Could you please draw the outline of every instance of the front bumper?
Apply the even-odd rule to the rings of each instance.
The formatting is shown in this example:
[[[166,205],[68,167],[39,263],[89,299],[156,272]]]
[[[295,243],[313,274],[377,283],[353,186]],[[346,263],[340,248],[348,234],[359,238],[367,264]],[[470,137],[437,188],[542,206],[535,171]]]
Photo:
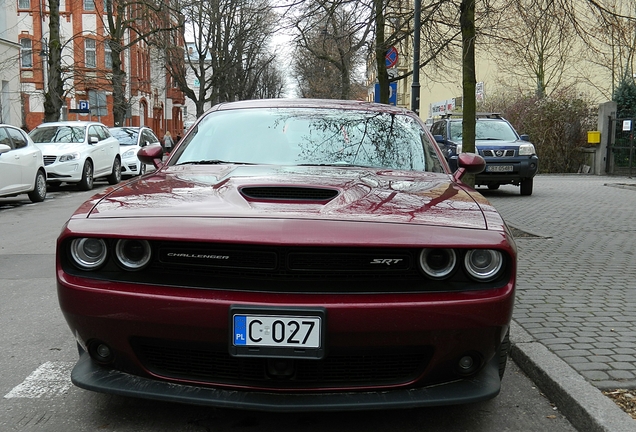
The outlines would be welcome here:
[[[423,388],[374,391],[326,393],[298,393],[286,394],[263,392],[227,390],[214,388],[184,385],[154,380],[103,368],[92,361],[87,353],[83,352],[71,375],[72,382],[79,387],[89,390],[117,395],[216,407],[285,412],[296,411],[343,411],[424,407],[481,402],[497,396],[500,390],[500,379],[498,373],[498,360],[495,356],[479,374],[471,378]]]
[[[521,180],[533,178],[537,174],[539,162],[537,155],[532,156],[511,158],[484,158],[486,162],[486,170],[475,177],[475,185],[486,185],[490,183],[509,184],[518,184]],[[508,167],[512,165],[512,171],[494,171],[502,167]]]
[[[77,182],[81,181],[83,172],[83,162],[78,160],[63,162],[57,162],[45,166],[45,170],[47,175],[47,182]]]
[[[121,165],[122,172],[122,176],[135,176],[141,174],[141,163],[135,154],[135,157],[123,158],[122,161],[122,167]]]

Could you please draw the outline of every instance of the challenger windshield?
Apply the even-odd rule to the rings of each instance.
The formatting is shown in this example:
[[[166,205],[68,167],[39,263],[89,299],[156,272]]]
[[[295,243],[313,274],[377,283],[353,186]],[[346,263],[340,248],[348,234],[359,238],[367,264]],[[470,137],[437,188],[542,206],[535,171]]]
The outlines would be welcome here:
[[[359,110],[292,108],[249,108],[214,112],[207,114],[187,138],[170,163],[178,165],[189,164],[241,163],[247,164],[360,166],[392,169],[443,172],[432,143],[417,121],[407,115]]]

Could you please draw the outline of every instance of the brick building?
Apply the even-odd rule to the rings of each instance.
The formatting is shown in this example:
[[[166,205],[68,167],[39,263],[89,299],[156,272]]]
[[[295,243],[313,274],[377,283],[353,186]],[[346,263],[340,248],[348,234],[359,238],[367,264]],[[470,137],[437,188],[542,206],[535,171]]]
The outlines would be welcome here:
[[[98,120],[109,126],[115,126],[113,110],[112,62],[104,0],[60,0],[60,30],[62,47],[62,64],[66,104],[62,106],[61,120]],[[140,41],[121,53],[122,68],[125,73],[125,97],[129,107],[124,120],[126,126],[149,126],[159,135],[165,130],[178,131],[183,129],[182,110],[185,100],[183,93],[174,86],[161,61],[161,51]],[[48,0],[12,0],[17,2],[16,30],[20,51],[19,72],[23,112],[23,124],[30,130],[42,122],[44,117],[44,94],[47,77],[47,47],[49,36],[49,23]],[[90,114],[78,114],[70,111],[79,108],[80,101],[89,101]],[[123,37],[128,41],[132,35],[128,34]]]

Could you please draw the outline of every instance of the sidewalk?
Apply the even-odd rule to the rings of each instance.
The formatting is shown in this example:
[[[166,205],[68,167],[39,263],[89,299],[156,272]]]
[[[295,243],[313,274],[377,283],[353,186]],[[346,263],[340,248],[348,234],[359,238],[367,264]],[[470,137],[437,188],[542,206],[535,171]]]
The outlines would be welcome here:
[[[636,431],[636,421],[622,411],[599,390],[623,388],[636,389],[636,179],[582,175],[541,175],[536,177],[532,196],[522,198],[517,187],[506,185],[495,191],[479,190],[498,210],[515,233],[519,256],[517,295],[511,335],[513,342],[512,357],[559,408],[580,431]]]

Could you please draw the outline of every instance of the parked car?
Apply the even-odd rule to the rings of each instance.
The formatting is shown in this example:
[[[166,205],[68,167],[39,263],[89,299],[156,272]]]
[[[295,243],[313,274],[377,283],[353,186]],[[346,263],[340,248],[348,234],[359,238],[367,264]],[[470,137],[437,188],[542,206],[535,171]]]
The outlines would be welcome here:
[[[160,143],[159,139],[149,127],[117,127],[115,128],[110,128],[110,133],[120,142],[120,150],[122,161],[122,177],[129,177],[146,174],[146,164],[141,163],[137,156],[138,150],[147,145]]]
[[[519,135],[510,123],[498,114],[478,114],[476,121],[476,150],[486,160],[486,169],[476,176],[475,184],[479,186],[486,186],[490,189],[498,189],[500,185],[511,184],[520,186],[520,195],[531,195],[533,191],[533,179],[538,171],[539,160],[534,145],[530,143],[528,135]],[[462,118],[450,114],[432,124],[431,130],[442,150],[452,170],[457,169],[458,154],[462,152]]]
[[[32,202],[42,202],[46,197],[46,174],[42,154],[27,134],[20,129],[10,125],[0,124],[0,197],[8,197],[26,193]]]
[[[163,163],[161,145],[147,145],[138,152],[142,162],[155,164],[157,171],[132,180],[126,187],[106,190],[80,207],[65,225],[57,243],[57,286],[60,306],[79,347],[80,357],[72,373],[72,381],[82,388],[106,393],[214,406],[267,410],[339,410],[427,406],[480,401],[497,396],[506,364],[516,276],[516,251],[513,239],[500,215],[481,195],[461,182],[464,172],[480,172],[486,163],[479,155],[463,153],[456,159],[462,169],[452,175],[433,137],[416,114],[400,108],[364,102],[280,99],[235,102],[213,106]]]
[[[31,131],[30,135],[36,145],[42,151],[49,185],[55,187],[64,182],[77,184],[81,190],[92,190],[94,179],[105,177],[109,184],[115,184],[121,181],[121,160],[119,143],[110,133],[106,126],[98,122],[64,121],[60,122],[43,123]]]

